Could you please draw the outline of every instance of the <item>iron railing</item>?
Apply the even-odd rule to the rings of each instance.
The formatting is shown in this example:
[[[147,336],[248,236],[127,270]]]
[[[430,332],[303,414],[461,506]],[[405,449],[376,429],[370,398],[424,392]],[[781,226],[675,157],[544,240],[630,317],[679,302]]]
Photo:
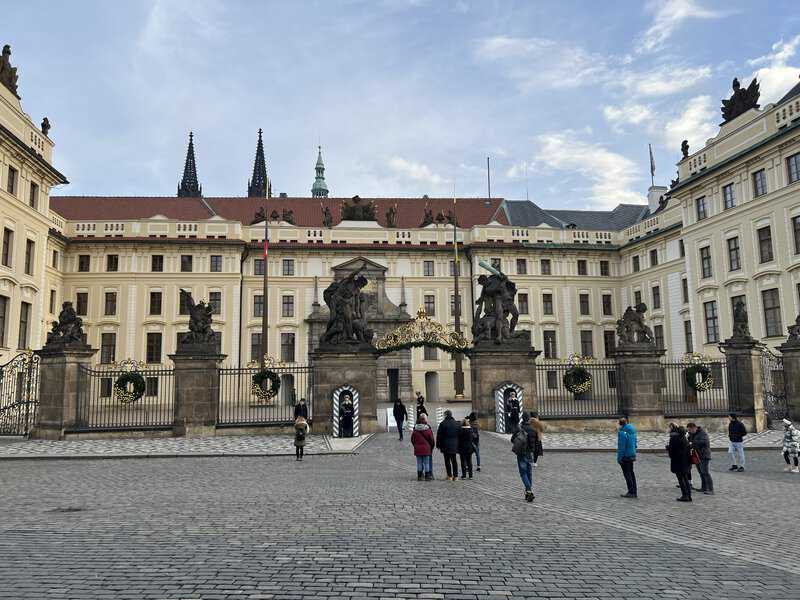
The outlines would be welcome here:
[[[18,355],[0,367],[0,435],[27,436],[34,425],[38,408],[39,370],[39,356],[31,353],[27,352]]]
[[[140,371],[145,380],[146,386],[144,395],[138,400],[128,403],[121,402],[113,393],[113,386],[118,377],[127,372],[114,365],[101,365],[95,368],[79,366],[78,377],[78,398],[75,431],[101,431],[166,429],[173,426],[175,406],[174,397],[174,377],[172,368],[147,368]]]
[[[763,348],[761,355],[761,370],[765,409],[770,427],[779,424],[781,420],[787,417],[789,412],[785,384],[783,356],[773,353],[769,348]]]
[[[741,397],[738,370],[730,367],[728,360],[712,360],[705,363],[709,367],[713,381],[711,387],[704,391],[696,391],[688,384],[686,376],[688,365],[682,362],[674,361],[662,362],[663,379],[661,383],[661,394],[665,416],[669,417],[712,416],[723,416],[732,412],[743,412],[743,407],[747,405]]]
[[[543,361],[536,364],[536,373],[539,417],[544,419],[565,418],[613,418],[621,415],[618,369],[615,361],[590,361],[584,366],[592,376],[592,387],[590,391],[580,394],[573,394],[564,387],[563,378],[570,365],[560,361]]]
[[[284,425],[294,423],[294,408],[301,397],[306,399],[309,420],[313,418],[313,399],[312,395],[313,383],[313,369],[307,365],[293,365],[271,368],[280,377],[281,383],[277,397],[267,401],[260,401],[252,391],[253,377],[260,369],[256,367],[236,368],[219,368],[219,385],[220,391],[217,426]]]

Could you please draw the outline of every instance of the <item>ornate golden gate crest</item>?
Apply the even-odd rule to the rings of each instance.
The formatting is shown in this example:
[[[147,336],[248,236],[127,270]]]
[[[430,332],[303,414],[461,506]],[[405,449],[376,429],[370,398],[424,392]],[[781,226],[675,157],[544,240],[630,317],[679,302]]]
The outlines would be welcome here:
[[[468,345],[467,340],[462,333],[450,330],[438,322],[430,319],[422,306],[418,311],[415,319],[400,326],[388,333],[375,344],[378,353],[383,354],[414,347],[433,346],[451,353],[460,352],[465,352]]]

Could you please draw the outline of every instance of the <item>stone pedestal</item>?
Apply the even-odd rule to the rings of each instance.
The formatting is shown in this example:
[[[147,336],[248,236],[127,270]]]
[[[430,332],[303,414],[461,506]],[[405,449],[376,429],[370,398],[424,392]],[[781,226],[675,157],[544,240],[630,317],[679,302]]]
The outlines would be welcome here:
[[[198,354],[178,353],[169,356],[174,364],[175,392],[175,416],[173,424],[173,431],[176,436],[196,437],[215,436],[219,401],[219,366],[226,356],[219,354]]]
[[[82,344],[73,346],[67,345],[55,348],[45,348],[36,352],[39,357],[39,406],[35,423],[31,433],[31,439],[59,440],[64,438],[65,432],[76,428],[80,387],[80,366],[89,367],[92,358],[97,350]]]
[[[512,343],[496,344],[490,341],[476,344],[470,352],[470,365],[472,409],[477,415],[480,428],[489,431],[496,431],[497,407],[495,393],[498,388],[505,384],[514,384],[522,390],[522,410],[532,412],[538,410],[535,362],[536,358],[541,352],[533,349],[530,344],[530,332],[524,331],[521,336]]]
[[[726,356],[727,366],[727,391],[732,412],[748,416],[753,415],[755,432],[760,432],[767,429],[767,417],[765,409],[761,354],[758,342],[754,338],[742,337],[738,338],[732,337],[721,344],[720,348]]]
[[[660,361],[666,352],[649,343],[621,344],[615,351],[614,356],[617,364],[619,393],[622,413],[641,431],[663,431],[666,426],[661,389],[664,382],[664,371]]]
[[[788,410],[790,419],[796,422],[800,422],[800,344],[794,344],[786,343],[779,347],[783,357],[784,381]]]
[[[332,435],[333,431],[333,392],[342,386],[349,385],[358,392],[359,433],[372,433],[381,431],[377,418],[376,369],[377,356],[373,351],[367,350],[347,351],[320,350],[311,353],[311,364],[314,369],[312,427],[312,433]]]

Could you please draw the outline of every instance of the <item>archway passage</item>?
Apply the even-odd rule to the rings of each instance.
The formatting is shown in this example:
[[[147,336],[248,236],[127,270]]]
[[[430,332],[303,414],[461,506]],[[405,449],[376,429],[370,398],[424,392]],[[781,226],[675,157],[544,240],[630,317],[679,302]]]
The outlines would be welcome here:
[[[405,349],[417,347],[435,347],[450,353],[466,353],[468,342],[462,333],[453,330],[449,330],[441,324],[427,316],[425,310],[421,307],[418,311],[415,319],[401,325],[377,341],[375,345],[378,354],[385,354]]]

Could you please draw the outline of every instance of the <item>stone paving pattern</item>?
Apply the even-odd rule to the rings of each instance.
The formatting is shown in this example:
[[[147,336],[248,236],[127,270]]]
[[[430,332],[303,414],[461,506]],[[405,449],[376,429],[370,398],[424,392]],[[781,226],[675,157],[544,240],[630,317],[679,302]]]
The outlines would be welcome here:
[[[501,598],[798,600],[800,565],[796,551],[800,475],[782,472],[783,462],[777,451],[750,451],[745,473],[728,473],[725,457],[716,454],[712,463],[718,495],[698,496],[693,504],[675,503],[677,492],[665,455],[643,454],[637,464],[641,496],[637,502],[618,498],[625,487],[618,467],[608,453],[550,453],[535,472],[537,499],[525,504],[509,443],[490,434],[482,437],[483,471],[472,481],[444,482],[442,457],[435,456],[436,482],[418,482],[408,441],[400,442],[391,433],[373,436],[355,455],[312,455],[299,464],[293,457],[10,461],[0,466],[0,503],[4,507],[0,530],[0,599],[250,600],[332,598],[496,599]]]

